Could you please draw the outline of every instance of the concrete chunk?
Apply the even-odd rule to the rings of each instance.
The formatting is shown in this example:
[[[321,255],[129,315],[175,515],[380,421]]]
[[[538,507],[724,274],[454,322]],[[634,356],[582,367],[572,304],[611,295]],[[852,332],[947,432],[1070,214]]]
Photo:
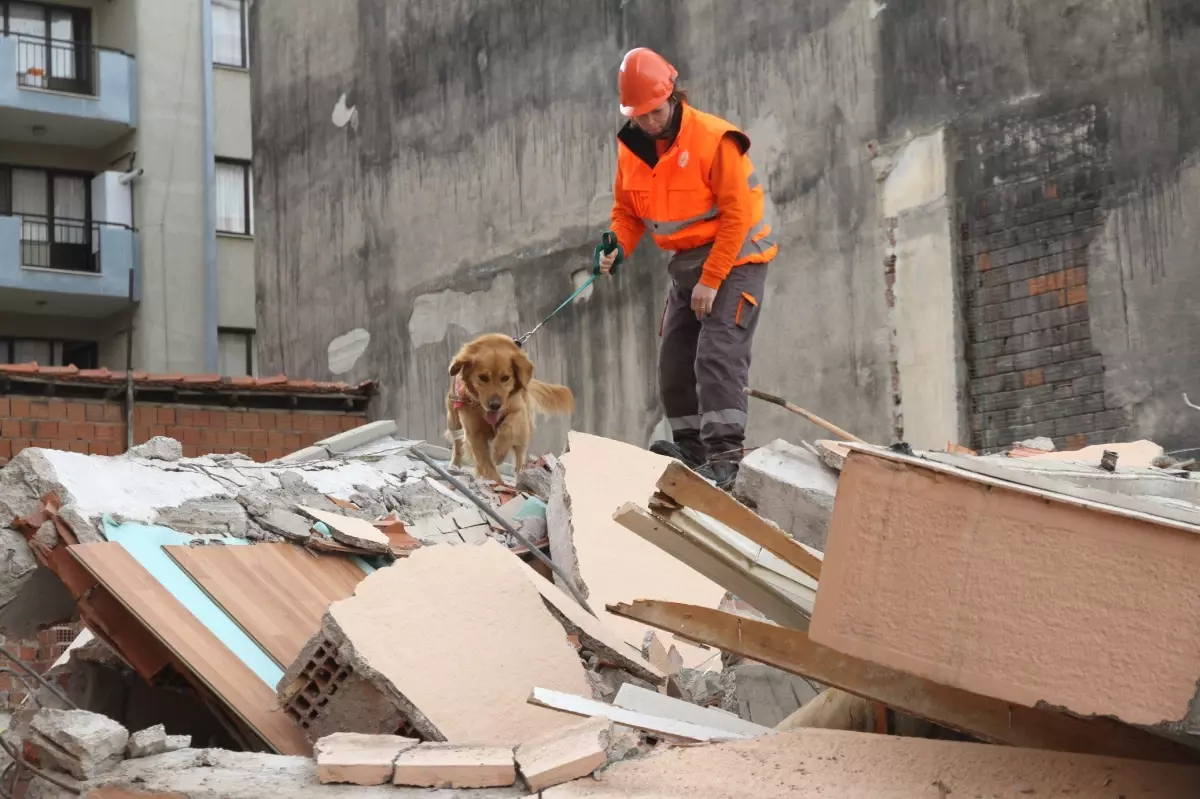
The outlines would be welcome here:
[[[266,514],[255,519],[258,524],[268,531],[289,539],[301,541],[307,540],[311,534],[312,523],[298,514],[280,508],[276,508],[271,510]]]
[[[362,519],[331,513],[305,506],[298,506],[302,512],[326,525],[336,541],[345,545],[382,553],[390,552],[390,540],[369,522]]]
[[[134,733],[129,736],[126,753],[129,758],[137,758],[150,756],[167,752],[167,737],[164,725],[159,724],[152,727]]]
[[[340,454],[360,447],[380,438],[391,435],[397,431],[396,421],[391,420],[379,420],[335,435],[318,442],[318,446],[323,447],[333,454]]]
[[[296,464],[322,460],[326,460],[330,458],[330,451],[321,446],[311,446],[295,451],[276,460],[277,463],[286,464]]]
[[[516,762],[531,791],[537,792],[568,781],[584,777],[605,765],[607,748],[612,738],[613,722],[607,718],[595,717],[570,727],[537,737],[520,745],[515,752]]]
[[[321,783],[348,783],[365,786],[386,784],[393,776],[393,764],[400,753],[418,744],[419,740],[392,735],[376,735],[352,733],[335,733],[318,740],[314,749],[318,778]]]
[[[183,457],[182,444],[178,441],[168,437],[160,436],[155,436],[144,443],[133,447],[125,453],[125,457],[167,461],[172,462],[178,461]]]
[[[756,450],[743,460],[733,491],[734,496],[765,518],[770,519],[796,540],[822,551],[825,547],[828,527],[837,491],[838,476],[808,450],[778,439]]]
[[[31,740],[37,752],[39,761],[44,765],[62,770],[81,780],[90,779],[120,763],[129,739],[129,733],[121,724],[103,715],[80,710],[68,710],[42,709],[31,720]]]
[[[401,752],[394,765],[393,780],[394,785],[436,788],[481,788],[510,786],[516,782],[516,771],[513,750],[507,747],[487,746],[469,746],[440,743],[427,743]]]

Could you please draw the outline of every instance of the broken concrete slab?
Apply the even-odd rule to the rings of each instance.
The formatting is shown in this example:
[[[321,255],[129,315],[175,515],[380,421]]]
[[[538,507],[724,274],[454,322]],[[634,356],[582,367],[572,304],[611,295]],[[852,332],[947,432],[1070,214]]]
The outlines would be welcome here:
[[[328,512],[305,506],[297,506],[300,511],[327,526],[333,538],[340,543],[365,550],[386,553],[390,551],[389,539],[369,522],[361,519]]]
[[[1172,797],[1200,796],[1200,767],[1157,763],[1000,746],[815,729],[771,735],[744,741],[670,749],[644,758],[613,764],[590,780],[573,781],[542,792],[542,799],[623,799],[634,796],[661,799],[693,799],[697,797],[749,797],[771,799],[818,796],[828,799],[936,799],[948,797],[1033,797],[1075,795],[1106,799],[1138,795]]]
[[[277,459],[273,462],[281,464],[299,464],[317,461],[321,461],[329,458],[331,454],[329,450],[321,446],[309,446],[296,451]]]
[[[761,663],[742,663],[726,669],[720,677],[723,697],[721,708],[762,727],[773,727],[815,698],[820,690],[805,678]]]
[[[175,799],[261,799],[266,796],[293,799],[430,799],[511,799],[523,796],[525,792],[515,788],[448,790],[434,795],[424,788],[405,788],[392,785],[360,786],[322,784],[317,780],[315,763],[311,758],[228,751],[217,749],[187,750],[127,761],[93,781],[81,784],[84,794],[104,790],[130,792],[121,796],[163,795]],[[31,784],[27,799],[71,799],[75,796],[36,778]]]
[[[167,736],[164,724],[159,724],[131,734],[128,739],[126,750],[126,756],[130,758],[138,758],[160,754],[167,751]]]
[[[528,567],[495,540],[476,545],[423,547],[388,567],[377,570],[357,585],[354,596],[330,605],[321,629],[277,685],[285,712],[318,738],[329,732],[391,733],[409,726],[424,739],[513,746],[533,736],[572,723],[555,712],[526,705],[528,686],[536,684],[576,693],[590,693],[583,667],[562,626],[551,615],[526,575]]]
[[[179,461],[183,456],[182,444],[178,441],[164,436],[155,436],[144,443],[131,448],[125,453],[124,457],[166,461],[171,462]]]
[[[119,723],[105,716],[81,710],[59,710],[46,708],[38,711],[30,722],[31,739],[27,742],[32,743],[42,764],[72,774],[76,779],[88,780],[110,769],[122,760],[129,737],[128,731]]]
[[[569,575],[577,578],[586,598],[604,622],[627,642],[642,642],[648,626],[618,617],[600,609],[636,597],[670,598],[692,604],[716,608],[726,590],[703,575],[617,523],[612,516],[626,502],[644,503],[655,493],[658,480],[670,459],[622,442],[572,431],[569,435],[569,450],[561,459],[563,474],[557,480],[547,512],[552,559]],[[680,641],[678,645],[686,666],[695,666],[709,660],[713,653]]]
[[[837,473],[808,450],[778,439],[765,446],[756,449],[743,460],[732,492],[735,497],[760,515],[772,521],[798,541],[819,550],[824,550],[829,520],[832,513],[838,485]]]
[[[516,770],[513,749],[509,747],[474,745],[461,745],[449,743],[426,743],[399,753],[394,765],[393,785],[432,788],[490,788],[512,786],[516,780]]]
[[[391,435],[397,431],[397,423],[393,420],[380,420],[335,435],[317,442],[317,446],[322,447],[335,455],[347,452],[366,445],[378,439]]]
[[[362,786],[381,785],[389,782],[393,776],[393,765],[400,753],[419,744],[419,740],[393,735],[367,735],[355,733],[335,733],[317,741],[314,748],[318,779],[323,783],[349,783]]]
[[[613,723],[608,718],[596,717],[546,735],[538,736],[516,747],[515,758],[521,775],[531,791],[538,792],[558,784],[587,776],[606,764],[607,750],[612,741]]]
[[[255,518],[256,522],[268,531],[294,541],[306,541],[311,535],[312,522],[300,515],[280,508],[273,508],[264,515]]]

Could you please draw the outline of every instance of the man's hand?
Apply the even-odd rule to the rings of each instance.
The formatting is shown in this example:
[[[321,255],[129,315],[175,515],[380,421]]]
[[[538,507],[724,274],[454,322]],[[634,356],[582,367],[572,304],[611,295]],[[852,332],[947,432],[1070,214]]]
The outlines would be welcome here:
[[[717,289],[711,288],[701,283],[697,283],[692,293],[691,300],[691,308],[695,313],[698,319],[702,320],[706,316],[711,314],[717,294]]]
[[[618,249],[614,249],[611,253],[605,254],[601,253],[599,260],[600,273],[606,275],[610,273],[614,263],[620,251]]]

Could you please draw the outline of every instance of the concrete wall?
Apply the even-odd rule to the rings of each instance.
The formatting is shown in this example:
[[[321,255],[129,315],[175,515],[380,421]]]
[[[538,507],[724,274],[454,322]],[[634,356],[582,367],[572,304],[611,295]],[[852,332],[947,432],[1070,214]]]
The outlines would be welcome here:
[[[728,117],[746,129],[783,247],[771,271],[751,383],[788,397],[865,438],[940,447],[949,439],[995,447],[1023,435],[1153,437],[1169,447],[1188,445],[1180,392],[1190,383],[1200,396],[1200,359],[1187,344],[1200,320],[1186,311],[1200,277],[1185,255],[1194,250],[1195,155],[1200,126],[1194,75],[1200,59],[1200,10],[1186,0],[801,0],[728,4],[710,0],[501,2],[497,0],[360,0],[335,6],[316,0],[257,0],[254,13],[259,322],[263,370],[327,378],[329,341],[356,327],[366,328],[372,342],[348,377],[377,377],[386,385],[378,413],[397,417],[410,436],[439,436],[446,365],[459,342],[483,330],[522,333],[566,295],[608,218],[616,132],[615,68],[626,49],[643,44],[663,51],[680,69],[698,107]],[[575,427],[643,444],[660,417],[655,394],[656,332],[665,280],[661,260],[647,244],[625,272],[541,332],[530,348],[541,377],[566,381],[580,395]],[[1086,292],[1036,299],[1022,279],[991,286],[977,264],[974,237],[1032,236],[1020,265],[1035,262],[1085,234],[1025,217],[1026,189],[1070,191],[1073,166],[1038,148],[1048,141],[1068,156],[1070,138],[1055,134],[1063,114],[1097,108],[1097,146],[1077,147],[1078,161],[1103,178],[1099,203],[1071,220],[1087,230]],[[1059,317],[1088,323],[1086,340],[1014,350],[1028,340],[1010,332],[979,341],[984,324],[1028,328]],[[749,443],[817,436],[819,431],[772,407],[753,406]],[[1075,373],[1103,361],[1101,411],[1084,411]],[[1045,369],[1029,387],[1017,357]],[[975,213],[988,196],[1003,206]]]

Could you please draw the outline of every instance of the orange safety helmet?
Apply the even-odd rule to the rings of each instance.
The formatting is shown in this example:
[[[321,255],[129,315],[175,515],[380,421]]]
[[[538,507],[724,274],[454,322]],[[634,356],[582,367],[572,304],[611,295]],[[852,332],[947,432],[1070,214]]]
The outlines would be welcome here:
[[[619,81],[620,111],[625,117],[632,117],[646,114],[662,105],[673,93],[679,72],[659,54],[647,48],[639,47],[631,50],[626,54],[620,66]]]

